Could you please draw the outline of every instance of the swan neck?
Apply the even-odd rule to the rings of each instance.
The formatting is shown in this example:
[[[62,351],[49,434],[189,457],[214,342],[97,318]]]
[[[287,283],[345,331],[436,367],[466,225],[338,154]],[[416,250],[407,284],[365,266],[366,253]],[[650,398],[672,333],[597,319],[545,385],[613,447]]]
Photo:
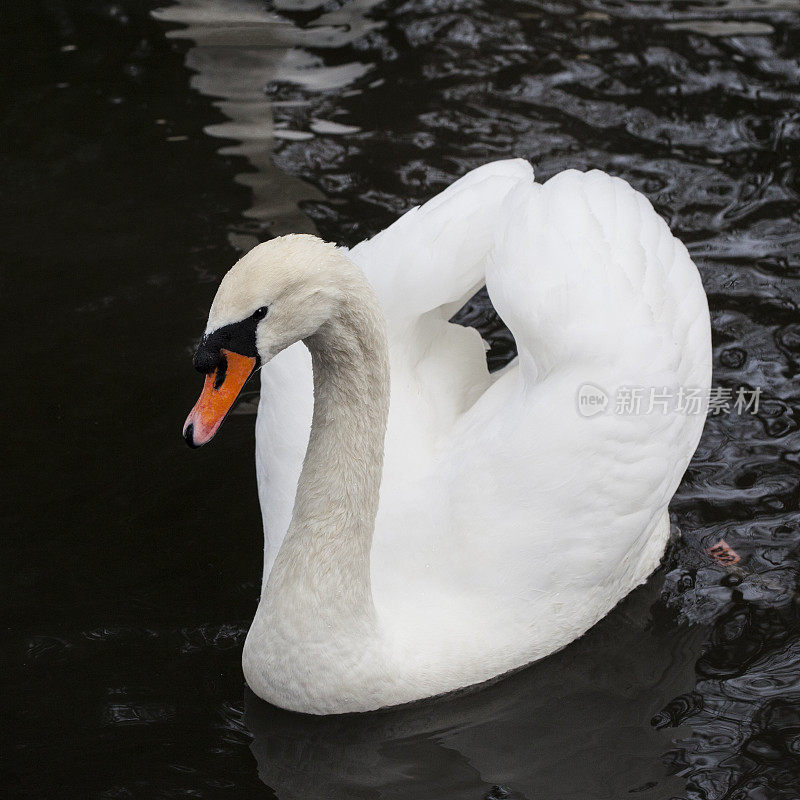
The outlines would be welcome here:
[[[288,578],[294,586],[314,587],[320,613],[334,619],[361,619],[374,616],[370,577],[370,551],[378,505],[383,463],[384,442],[389,403],[389,374],[388,351],[383,314],[369,284],[360,274],[336,314],[305,342],[313,358],[314,410],[308,447],[299,480],[291,525],[276,562],[278,578]]]

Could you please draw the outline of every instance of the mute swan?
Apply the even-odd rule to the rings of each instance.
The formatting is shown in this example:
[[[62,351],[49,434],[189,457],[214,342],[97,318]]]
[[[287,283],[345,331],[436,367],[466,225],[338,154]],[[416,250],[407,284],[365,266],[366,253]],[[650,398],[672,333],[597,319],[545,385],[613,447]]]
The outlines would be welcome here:
[[[580,636],[653,571],[661,557],[670,531],[667,507],[699,440],[705,415],[661,407],[617,414],[612,401],[618,389],[652,387],[673,397],[710,386],[710,326],[706,299],[695,265],[647,200],[623,181],[600,172],[567,171],[537,185],[528,162],[514,160],[483,165],[370,240],[348,251],[308,235],[289,235],[256,246],[225,275],[215,296],[194,365],[206,375],[203,393],[185,423],[184,436],[193,447],[209,442],[252,370],[263,365],[256,431],[256,463],[265,534],[264,577],[260,602],[245,643],[242,662],[247,684],[263,699],[290,710],[320,714],[378,709],[477,684],[540,659]],[[501,372],[489,375],[480,334],[447,320],[485,282],[496,308],[514,335],[520,356]],[[597,414],[580,413],[579,396],[583,386],[611,403]]]

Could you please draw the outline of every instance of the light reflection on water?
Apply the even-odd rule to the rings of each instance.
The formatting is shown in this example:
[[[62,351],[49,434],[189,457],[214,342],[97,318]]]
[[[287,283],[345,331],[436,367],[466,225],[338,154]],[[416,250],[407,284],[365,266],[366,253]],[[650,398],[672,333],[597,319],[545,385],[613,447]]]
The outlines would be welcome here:
[[[220,148],[220,154],[245,157],[253,170],[237,175],[237,181],[253,190],[253,205],[245,214],[247,222],[231,229],[231,242],[240,249],[247,250],[266,237],[292,232],[314,232],[314,225],[298,210],[301,201],[322,199],[322,193],[273,166],[271,159],[276,140],[304,140],[318,133],[352,133],[359,129],[336,120],[313,120],[310,131],[293,130],[286,122],[274,122],[274,106],[264,91],[269,83],[287,83],[314,93],[340,91],[372,70],[372,64],[354,61],[327,67],[321,57],[312,55],[307,48],[330,49],[345,47],[379,25],[364,16],[379,0],[362,0],[347,7],[347,14],[337,11],[321,14],[312,25],[302,27],[274,13],[266,12],[262,4],[251,0],[194,0],[155,11],[155,17],[165,22],[180,23],[186,26],[168,31],[169,38],[188,39],[195,43],[186,56],[186,66],[193,71],[192,88],[215,99],[215,106],[230,120],[204,128],[208,135],[237,142]],[[312,2],[286,2],[276,7],[286,10],[311,10],[323,4]],[[285,109],[309,104],[299,99],[279,102]]]
[[[800,141],[800,15],[794,0],[730,0],[718,4],[599,0],[593,4],[412,0],[403,3],[290,1],[272,4],[185,0],[155,13],[161,21],[183,24],[166,35],[194,42],[186,57],[194,89],[211,98],[228,121],[205,128],[210,136],[230,140],[218,152],[246,158],[250,168],[236,179],[253,189],[252,207],[229,230],[238,249],[287,231],[313,231],[348,244],[370,234],[484,160],[513,156],[529,157],[543,179],[567,167],[598,167],[620,175],[647,194],[688,246],[701,268],[713,315],[716,382],[762,388],[765,398],[758,417],[713,417],[672,509],[682,533],[669,552],[667,568],[585,639],[538,666],[475,695],[359,719],[310,720],[269,708],[250,696],[245,717],[262,778],[281,797],[478,797],[494,783],[507,784],[512,797],[683,797],[690,798],[797,797],[800,705],[797,603],[798,569],[798,364],[800,360],[800,205],[796,155]],[[476,325],[492,346],[489,357],[497,367],[513,355],[513,343],[482,293],[462,313],[460,321]],[[704,551],[722,538],[743,557],[734,568],[715,564]],[[666,728],[685,725],[673,743]]]

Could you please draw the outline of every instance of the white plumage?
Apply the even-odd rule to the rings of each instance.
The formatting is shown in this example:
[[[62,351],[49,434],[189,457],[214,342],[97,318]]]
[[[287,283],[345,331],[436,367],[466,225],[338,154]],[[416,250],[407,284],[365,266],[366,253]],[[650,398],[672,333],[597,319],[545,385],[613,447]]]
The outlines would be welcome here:
[[[412,700],[484,681],[552,653],[585,632],[658,565],[669,534],[667,507],[698,443],[705,415],[647,409],[649,394],[643,391],[641,413],[614,413],[614,393],[626,387],[659,390],[674,398],[686,390],[707,390],[710,383],[710,330],[707,303],[697,271],[685,249],[644,197],[623,181],[599,172],[563,172],[540,186],[526,161],[493,162],[472,172],[425,205],[410,211],[385,231],[348,251],[335,251],[364,271],[386,319],[391,390],[380,497],[366,578],[341,557],[309,557],[302,536],[287,537],[279,563],[307,562],[306,568],[270,576],[290,523],[312,417],[313,396],[310,352],[299,342],[278,353],[264,368],[256,430],[258,483],[265,530],[264,591],[244,652],[245,675],[256,694],[285,707],[315,713],[365,710]],[[498,374],[488,374],[483,343],[476,331],[449,323],[450,316],[485,282],[495,307],[515,336],[520,356]],[[337,617],[336,595],[363,581],[374,605],[359,623]],[[578,411],[578,391],[585,383],[604,390],[611,397],[607,411],[587,418]],[[328,538],[346,535],[332,518]],[[336,471],[337,453],[329,452],[329,470]],[[303,236],[293,248],[311,247]],[[218,307],[217,321],[230,321]]]

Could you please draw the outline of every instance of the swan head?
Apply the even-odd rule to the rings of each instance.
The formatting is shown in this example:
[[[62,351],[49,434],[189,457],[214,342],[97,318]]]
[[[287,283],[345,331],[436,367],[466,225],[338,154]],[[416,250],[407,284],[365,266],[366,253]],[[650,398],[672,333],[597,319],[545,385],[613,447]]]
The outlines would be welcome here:
[[[288,235],[258,245],[237,262],[223,278],[213,301],[205,331],[194,357],[194,367],[206,376],[201,396],[187,418],[183,430],[184,439],[191,447],[199,447],[211,440],[249,377],[255,370],[291,344],[309,338],[333,315],[347,292],[356,269],[340,249],[314,236],[306,235]]]

